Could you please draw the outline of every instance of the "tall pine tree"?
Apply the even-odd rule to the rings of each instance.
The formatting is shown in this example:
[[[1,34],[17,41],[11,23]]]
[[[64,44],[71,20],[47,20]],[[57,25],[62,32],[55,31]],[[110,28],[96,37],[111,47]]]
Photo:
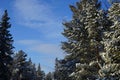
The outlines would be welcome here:
[[[108,20],[107,20],[106,16],[102,10],[100,10],[101,5],[99,1],[97,0],[81,0],[81,1],[76,3],[76,7],[74,6],[70,6],[71,10],[73,13],[73,18],[70,22],[66,22],[64,23],[65,27],[63,34],[68,40],[67,42],[63,42],[62,47],[62,49],[66,51],[67,55],[66,54],[65,58],[68,62],[66,63],[70,62],[73,64],[69,67],[68,66],[68,70],[71,66],[73,66],[72,68],[74,75],[72,74],[70,75],[76,77],[73,79],[78,80],[88,80],[86,79],[94,80],[98,78],[98,72],[100,68],[100,66],[98,66],[103,64],[103,61],[99,53],[104,51],[102,42],[101,44],[102,39],[103,33],[102,33],[108,24]],[[71,73],[70,71],[69,75]]]
[[[2,17],[0,24],[0,79],[7,80],[9,80],[11,75],[9,67],[10,66],[12,62],[12,58],[11,55],[13,54],[13,50],[12,49],[14,48],[12,44],[13,44],[13,38],[11,34],[10,33],[9,29],[11,26],[11,25],[9,22],[10,17],[9,19],[8,15],[7,10],[5,10],[4,15]]]

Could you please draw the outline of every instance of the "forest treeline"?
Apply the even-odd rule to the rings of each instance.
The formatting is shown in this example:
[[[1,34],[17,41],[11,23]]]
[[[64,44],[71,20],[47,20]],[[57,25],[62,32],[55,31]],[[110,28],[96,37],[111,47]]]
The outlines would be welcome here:
[[[70,6],[71,11],[73,12],[73,16],[71,20],[63,23],[64,27],[64,30],[62,34],[64,36],[68,39],[60,44],[62,44],[62,48],[65,52],[66,54],[64,58],[65,59],[55,59],[55,70],[46,74],[41,70],[40,63],[36,68],[36,64],[32,63],[31,59],[27,60],[27,54],[23,51],[21,50],[16,53],[15,54],[13,50],[14,48],[12,44],[14,43],[12,35],[10,33],[9,29],[11,26],[9,22],[10,17],[9,19],[8,14],[6,9],[0,21],[0,80],[120,80],[120,0],[109,0],[110,4],[110,6],[109,7],[105,6],[103,7],[102,0],[80,0],[78,3],[77,1],[75,6],[71,5]],[[104,3],[104,5],[107,5],[109,3]],[[107,9],[103,9],[106,7],[107,7]]]

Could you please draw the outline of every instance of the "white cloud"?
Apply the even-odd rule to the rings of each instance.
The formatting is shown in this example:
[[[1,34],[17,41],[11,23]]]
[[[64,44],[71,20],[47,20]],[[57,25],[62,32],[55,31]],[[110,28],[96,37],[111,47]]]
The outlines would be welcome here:
[[[47,14],[49,13],[50,15],[50,10],[47,4],[42,4],[44,3],[40,2],[40,0],[16,0],[14,4],[14,7],[18,10],[16,11],[20,11],[18,12],[19,16],[24,16],[23,19],[28,20],[28,19],[33,20],[41,20],[38,18],[42,18],[44,20],[49,16]],[[44,17],[45,16],[47,17]]]
[[[59,57],[63,56],[62,53],[63,52],[60,47],[62,47],[58,44],[55,44],[43,42],[38,40],[20,40],[16,42],[17,44],[25,46],[27,50],[31,50],[30,51],[39,53],[44,54],[55,54],[53,56],[57,57],[58,55]]]
[[[16,42],[19,44],[26,45],[35,45],[41,42],[37,40],[20,40]]]
[[[52,10],[52,5],[51,5],[47,3],[46,4],[44,0],[15,0],[14,5],[14,14],[15,14],[14,18],[16,19],[15,22],[20,25],[23,26],[36,29],[36,30],[41,32],[41,34],[42,32],[44,36],[48,37],[48,36],[53,38],[60,37],[62,26],[60,19],[58,19],[59,17],[55,15],[55,11]],[[52,34],[58,34],[56,35],[52,36],[54,35]]]
[[[40,55],[42,56],[35,55],[30,58],[32,58],[35,60],[32,60],[38,62],[39,59],[41,61],[39,61],[41,65],[42,70],[43,70],[47,73],[51,71],[51,72],[54,71],[54,66],[53,65],[55,64],[55,60],[56,56],[58,58],[63,58],[64,57],[63,52],[61,49],[61,46],[58,44],[54,44],[53,42],[53,44],[49,42],[49,43],[44,42],[39,40],[33,40],[25,39],[27,40],[22,40],[16,41],[16,45],[17,44],[23,48],[25,48],[23,49],[29,53],[30,52],[31,53],[35,53]]]
[[[53,15],[53,13],[51,7],[51,6],[46,3],[45,3],[41,0],[15,0],[14,5],[15,13],[18,14],[17,19],[19,18],[20,19],[20,23],[23,25],[27,26],[28,27],[34,27],[32,28],[40,27],[44,27],[53,25],[58,24],[53,21],[56,21]]]
[[[60,52],[61,52],[60,47],[58,45],[52,44],[40,44],[38,45],[33,46],[29,49],[42,53],[43,53],[56,54]]]

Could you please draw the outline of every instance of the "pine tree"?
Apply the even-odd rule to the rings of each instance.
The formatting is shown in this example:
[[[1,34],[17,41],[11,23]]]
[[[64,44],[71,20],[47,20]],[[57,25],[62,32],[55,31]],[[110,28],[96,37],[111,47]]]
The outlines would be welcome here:
[[[63,79],[65,75],[63,72],[62,70],[61,72],[62,66],[62,65],[58,59],[57,57],[55,60],[55,65],[54,78],[56,80],[63,80]],[[58,75],[59,75],[59,76],[58,77]]]
[[[27,73],[29,77],[30,80],[37,80],[37,74],[36,69],[36,65],[32,63],[31,57],[30,59],[29,57],[28,66],[27,64],[28,72],[29,73]]]
[[[37,71],[37,80],[45,80],[45,75],[44,71],[41,70],[40,64],[39,63],[36,73]]]
[[[105,14],[101,9],[100,11],[100,6],[101,6],[100,2],[97,1],[99,0],[81,0],[81,1],[76,3],[77,6],[70,6],[71,10],[73,13],[73,18],[70,22],[66,22],[64,23],[65,27],[63,34],[68,40],[67,42],[63,42],[62,47],[62,49],[66,51],[67,54],[65,58],[69,63],[73,63],[72,64],[70,67],[73,66],[72,68],[73,72],[70,76],[74,76],[75,78],[73,79],[78,80],[85,80],[89,79],[94,80],[98,78],[98,72],[100,68],[100,63],[102,66],[103,62],[103,61],[99,53],[103,51],[103,44],[101,43],[102,39],[102,33],[108,24],[108,21]],[[69,75],[71,73],[70,71]],[[69,66],[68,68],[69,70]]]
[[[52,72],[50,72],[46,75],[45,80],[53,80],[53,76]]]
[[[15,54],[13,58],[15,58],[13,60],[12,73],[12,79],[10,80],[21,80],[22,79],[23,71],[25,67],[26,63],[25,65],[26,61],[26,56],[27,56],[22,50],[20,51],[19,52]]]
[[[105,62],[106,63],[102,66],[100,71],[99,72],[101,79],[106,80],[119,80],[120,78],[120,3],[116,2],[114,2],[111,7],[108,11],[109,20],[111,20],[112,24],[108,30],[104,32],[104,36],[105,35],[103,38],[105,52],[101,54],[102,57]]]
[[[12,58],[11,55],[13,54],[13,50],[12,49],[14,48],[12,44],[13,43],[13,39],[12,35],[11,35],[9,30],[8,30],[11,26],[12,25],[8,22],[10,18],[8,16],[7,10],[5,10],[4,15],[2,17],[0,24],[0,79],[7,80],[9,80],[11,75],[10,70],[9,68],[12,62]]]
[[[71,62],[74,60],[77,61],[81,61],[79,60],[80,58],[81,52],[86,51],[86,48],[82,46],[86,46],[84,45],[87,41],[87,35],[86,31],[87,32],[84,28],[82,23],[78,18],[80,17],[84,19],[83,16],[84,18],[85,14],[84,16],[80,15],[77,9],[75,8],[77,7],[71,6],[70,5],[72,12],[73,10],[73,18],[70,22],[66,22],[64,23],[65,27],[63,34],[67,39],[68,37],[68,41],[66,42],[62,42],[62,49],[67,53],[67,57],[66,55],[65,58],[67,61],[68,62],[70,63]],[[75,71],[75,66],[76,62],[71,65],[73,66],[71,70],[73,71],[67,73],[69,74],[65,77],[69,77],[70,74],[74,71]],[[85,58],[81,59],[83,58],[80,59],[85,61]],[[67,67],[68,71],[69,69],[69,67],[71,66]]]
[[[68,62],[66,61],[64,59],[62,60],[58,60],[57,57],[55,61],[55,65],[54,78],[56,80],[73,80],[73,79],[69,77],[69,74],[71,71],[72,70],[67,68],[72,65],[67,64],[70,62],[66,63]]]
[[[26,53],[21,50],[14,56],[14,58],[13,65],[14,63],[12,73],[12,79],[10,80],[35,80],[36,79],[35,74],[36,76],[35,71],[36,73],[34,65],[32,63],[30,59],[28,62],[26,57],[27,57]]]

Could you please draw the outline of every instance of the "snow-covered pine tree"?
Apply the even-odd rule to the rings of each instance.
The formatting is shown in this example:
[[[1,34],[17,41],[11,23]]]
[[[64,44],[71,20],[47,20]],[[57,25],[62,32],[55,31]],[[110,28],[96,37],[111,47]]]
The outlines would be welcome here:
[[[15,54],[13,62],[12,73],[12,79],[10,80],[35,80],[36,78],[36,69],[34,65],[32,64],[31,60],[27,61],[27,57],[26,59],[27,56],[25,52],[21,50],[16,54]]]
[[[57,57],[55,61],[55,71],[54,71],[54,78],[55,80],[74,80],[73,79],[69,77],[69,75],[72,70],[71,71],[72,67],[70,68],[71,65],[73,65],[73,64],[71,64],[72,62],[69,62],[63,59],[58,60]],[[70,65],[71,64],[71,65]],[[68,68],[69,68],[69,69]]]
[[[37,80],[37,77],[36,66],[32,61],[30,57],[28,61],[29,62],[25,61],[29,64],[27,65],[28,69],[28,73],[27,73],[29,77],[30,80]]]
[[[46,74],[45,80],[53,80],[53,74],[54,73],[50,72]]]
[[[66,77],[67,77],[63,69],[63,68],[62,64],[60,60],[59,61],[57,57],[55,60],[55,65],[54,78],[56,80],[64,80],[65,78]],[[59,76],[58,77],[58,75],[59,75]]]
[[[64,27],[64,32],[62,34],[69,40],[65,42],[62,42],[62,49],[68,54],[65,56],[65,60],[67,60],[66,64],[63,65],[67,65],[67,63],[71,63],[73,64],[69,66],[69,64],[67,68],[66,66],[67,72],[67,76],[65,77],[69,77],[70,74],[75,71],[75,67],[77,66],[75,66],[77,62],[83,62],[83,64],[86,60],[85,56],[86,57],[87,56],[82,55],[85,53],[82,53],[87,51],[87,48],[86,47],[90,46],[85,44],[89,43],[88,42],[87,34],[88,36],[88,34],[86,30],[85,31],[84,23],[83,23],[85,20],[86,15],[85,12],[82,7],[83,7],[82,5],[81,6],[77,6],[77,8],[74,6],[70,6],[71,10],[73,13],[73,19],[71,21],[67,22],[64,23],[65,29]],[[78,1],[77,5],[78,5],[83,3],[79,3]],[[71,62],[76,61],[73,63]],[[86,53],[85,55],[87,55]],[[81,56],[83,57],[80,57]],[[70,70],[72,71],[69,71]]]
[[[70,6],[71,9],[73,13],[73,18],[70,22],[66,22],[64,23],[65,27],[63,34],[68,40],[67,42],[63,42],[62,44],[62,48],[65,52],[66,50],[67,55],[65,56],[65,60],[66,60],[70,63],[72,63],[72,65],[68,67],[69,70],[71,66],[74,66],[70,69],[72,69],[73,73],[69,72],[69,75],[76,77],[73,79],[78,80],[85,80],[89,79],[94,80],[98,78],[98,72],[100,68],[99,64],[103,64],[103,61],[99,54],[99,53],[103,51],[103,46],[101,42],[102,40],[102,33],[104,29],[105,29],[108,24],[108,20],[107,20],[106,16],[102,10],[100,10],[101,5],[99,1],[98,3],[98,0],[81,0],[81,1],[76,3],[77,6]]]
[[[26,56],[27,56],[22,50],[20,51],[14,55],[13,60],[12,73],[12,80],[18,80],[22,79],[23,75],[23,71],[26,70],[23,68],[26,68]]]
[[[109,29],[110,30],[105,31],[104,33],[105,35],[103,39],[104,41],[103,40],[105,48],[105,52],[101,54],[102,57],[105,62],[105,63],[102,67],[100,71],[99,71],[101,79],[106,80],[119,80],[120,78],[120,3],[116,2],[115,1],[109,9],[108,12],[109,19],[112,21],[112,24]]]

